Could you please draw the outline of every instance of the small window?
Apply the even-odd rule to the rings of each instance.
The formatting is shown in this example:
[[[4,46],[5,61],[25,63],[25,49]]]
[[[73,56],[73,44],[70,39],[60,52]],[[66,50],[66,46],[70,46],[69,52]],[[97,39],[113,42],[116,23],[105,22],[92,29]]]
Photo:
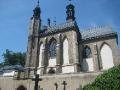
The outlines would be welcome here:
[[[92,57],[91,49],[87,46],[83,49],[83,58],[88,58]]]

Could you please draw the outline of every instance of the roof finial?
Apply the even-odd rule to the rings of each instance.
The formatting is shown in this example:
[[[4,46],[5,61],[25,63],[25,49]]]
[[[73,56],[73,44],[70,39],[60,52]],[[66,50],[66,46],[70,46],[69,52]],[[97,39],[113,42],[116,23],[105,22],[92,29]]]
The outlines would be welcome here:
[[[71,1],[73,0],[69,0],[70,5],[71,3]]]
[[[54,22],[53,20],[55,27],[56,25],[56,16]]]
[[[50,28],[51,21],[50,23],[50,18],[48,18],[48,25]]]
[[[38,0],[37,5],[38,7],[39,5],[39,0]]]

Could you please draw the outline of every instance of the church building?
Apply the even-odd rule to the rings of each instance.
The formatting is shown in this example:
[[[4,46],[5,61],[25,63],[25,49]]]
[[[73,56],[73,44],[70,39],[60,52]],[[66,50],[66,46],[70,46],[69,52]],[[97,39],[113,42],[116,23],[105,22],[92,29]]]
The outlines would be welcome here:
[[[66,22],[62,24],[56,25],[51,25],[50,20],[49,18],[48,20],[48,25],[43,27],[42,29],[41,22],[41,11],[40,7],[38,2],[38,4],[33,11],[33,15],[30,22],[28,39],[27,52],[26,59],[25,72],[21,72],[19,73],[20,75],[16,77],[8,77],[0,78],[0,90],[33,90],[34,88],[34,82],[32,79],[35,75],[39,75],[39,76],[42,80],[38,82],[38,90],[81,90],[81,88],[85,85],[90,83],[100,74],[105,70],[107,70],[111,68],[120,64],[120,58],[118,55],[118,35],[110,26],[96,27],[88,29],[81,31],[76,21],[75,14],[75,6],[71,3],[66,6]],[[5,81],[3,86],[1,79]],[[6,85],[5,83],[9,83],[8,87],[4,86]]]

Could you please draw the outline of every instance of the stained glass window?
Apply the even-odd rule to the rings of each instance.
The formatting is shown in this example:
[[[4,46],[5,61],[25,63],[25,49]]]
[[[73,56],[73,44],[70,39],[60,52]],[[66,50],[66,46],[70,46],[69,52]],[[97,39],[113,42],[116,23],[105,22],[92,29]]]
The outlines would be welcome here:
[[[92,55],[91,50],[87,45],[83,50],[83,58],[90,58]]]
[[[52,58],[56,57],[56,43],[57,45],[56,40],[54,40],[50,43],[49,48],[49,54],[50,58]]]

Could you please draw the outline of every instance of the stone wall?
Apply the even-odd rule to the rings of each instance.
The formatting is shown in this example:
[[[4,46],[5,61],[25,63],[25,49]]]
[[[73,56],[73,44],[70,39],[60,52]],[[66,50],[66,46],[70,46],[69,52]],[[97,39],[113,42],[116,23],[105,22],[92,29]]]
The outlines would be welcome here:
[[[80,90],[80,88],[87,84],[88,84],[94,81],[94,80],[97,76],[98,75],[102,73],[103,72],[100,72],[96,73],[83,73],[69,74],[55,75],[51,75],[41,76],[42,80],[42,81],[39,82],[39,90],[57,90],[63,90],[64,86],[63,83],[65,80],[66,85],[65,86],[65,90]],[[0,86],[1,90],[17,90],[18,87],[22,85],[26,87],[27,89],[28,90],[34,90],[34,83],[31,79],[23,80],[15,80],[11,77],[0,77]],[[57,88],[57,89],[56,88],[56,83],[58,87]]]

